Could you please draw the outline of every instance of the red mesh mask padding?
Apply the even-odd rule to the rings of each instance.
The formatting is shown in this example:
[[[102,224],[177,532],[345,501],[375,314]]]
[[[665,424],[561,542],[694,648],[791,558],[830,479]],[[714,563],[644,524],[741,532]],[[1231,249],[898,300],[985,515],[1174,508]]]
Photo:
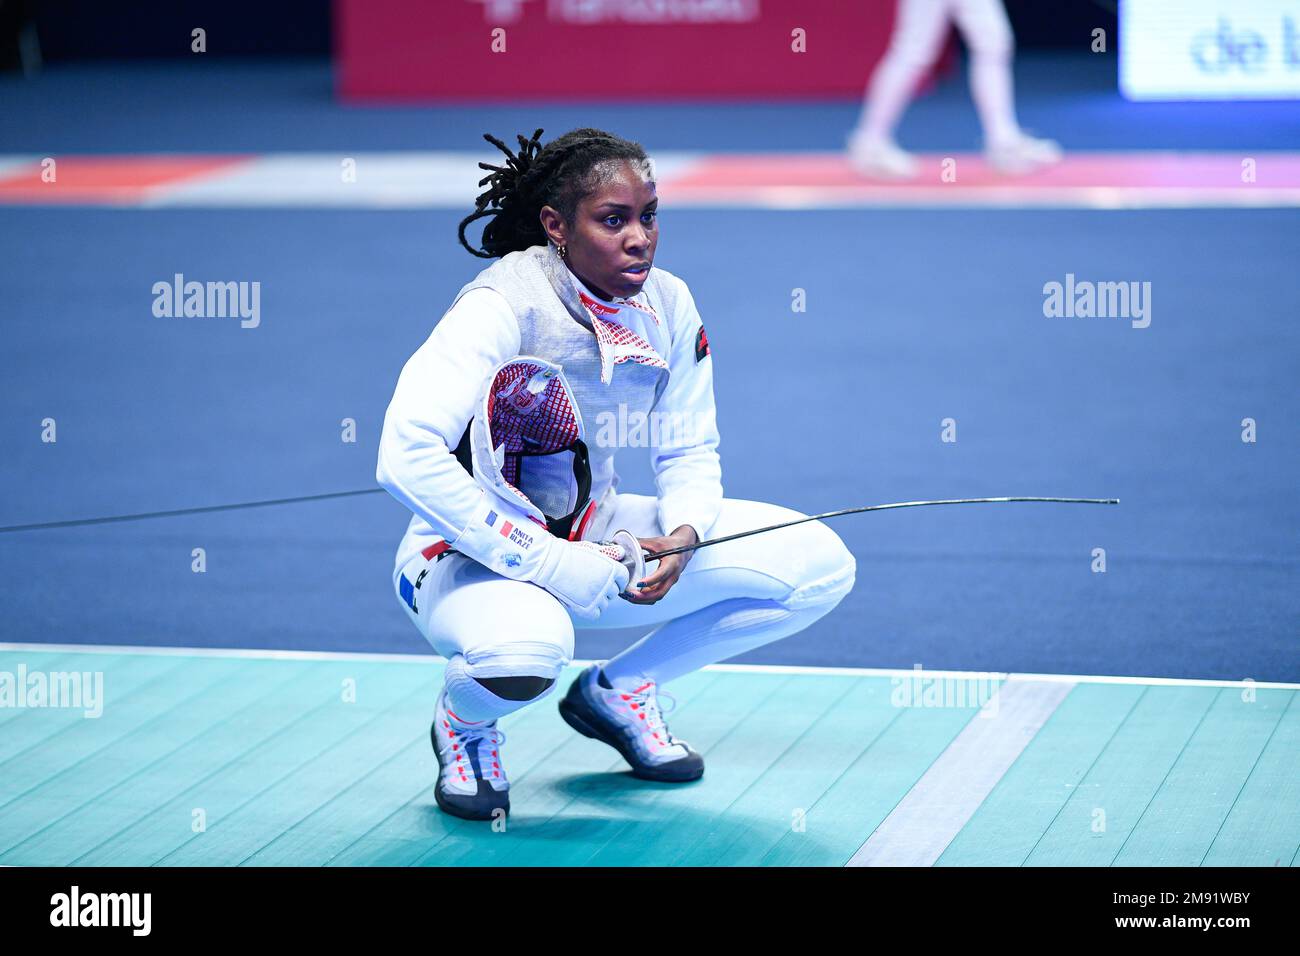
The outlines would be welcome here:
[[[582,439],[581,418],[558,366],[525,356],[503,365],[494,375],[481,407],[488,429],[475,444],[475,454],[481,459],[491,448],[490,462],[474,460],[475,472],[484,471],[499,493],[508,491],[542,513],[552,533],[568,538],[574,519],[589,501],[591,477],[586,445]]]

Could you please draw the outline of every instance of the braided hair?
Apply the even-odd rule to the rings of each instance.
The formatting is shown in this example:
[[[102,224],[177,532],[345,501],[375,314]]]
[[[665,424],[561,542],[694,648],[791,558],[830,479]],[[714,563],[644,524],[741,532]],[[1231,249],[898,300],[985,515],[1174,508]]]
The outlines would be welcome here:
[[[508,159],[503,167],[480,162],[478,167],[492,171],[478,183],[489,188],[476,198],[475,211],[460,222],[458,233],[460,243],[472,254],[481,258],[493,258],[547,243],[548,237],[538,217],[543,206],[549,205],[558,210],[566,223],[572,226],[579,203],[611,174],[605,163],[627,160],[650,174],[649,160],[642,145],[594,128],[577,128],[542,146],[540,140],[543,130],[538,128],[529,139],[517,134],[519,150],[516,155],[498,138],[486,133],[483,138],[503,152]],[[473,248],[466,239],[466,227],[478,218],[492,217],[482,232],[481,249]]]

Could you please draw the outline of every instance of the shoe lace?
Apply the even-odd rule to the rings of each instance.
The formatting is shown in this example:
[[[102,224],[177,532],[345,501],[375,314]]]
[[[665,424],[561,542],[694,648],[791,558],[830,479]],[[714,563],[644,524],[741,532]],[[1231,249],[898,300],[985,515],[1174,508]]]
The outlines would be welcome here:
[[[659,706],[659,697],[666,698],[671,704],[667,712],[674,710],[677,703],[675,698],[666,692],[658,691],[654,680],[646,680],[634,690],[622,690],[618,692],[623,700],[627,701],[632,710],[645,715],[647,729],[667,747],[677,743],[676,739],[668,729],[663,715],[665,711]]]
[[[443,750],[452,750],[458,744],[461,752],[468,753],[471,746],[487,743],[494,748],[493,757],[498,756],[495,752],[503,745],[507,738],[504,732],[498,729],[495,722],[481,726],[471,726],[456,724],[450,724],[447,733],[448,742]]]
[[[467,748],[473,742],[489,742],[492,746],[499,747],[504,744],[506,737],[503,731],[499,730],[494,723],[480,727],[452,724],[447,737]]]

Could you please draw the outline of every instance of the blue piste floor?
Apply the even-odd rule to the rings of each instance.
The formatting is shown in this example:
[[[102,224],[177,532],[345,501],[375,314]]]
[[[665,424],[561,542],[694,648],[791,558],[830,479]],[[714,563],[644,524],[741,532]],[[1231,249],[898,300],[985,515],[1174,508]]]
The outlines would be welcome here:
[[[834,525],[859,560],[858,586],[839,609],[807,632],[744,658],[754,662],[1295,681],[1300,527],[1296,291],[1291,273],[1300,249],[1295,211],[666,211],[659,263],[690,283],[713,342],[725,489],[730,496],[768,500],[813,513],[872,502],[1010,494],[1120,497],[1119,508],[1026,505],[914,510],[846,517]],[[454,246],[456,213],[167,210],[2,209],[1,258],[8,310],[4,356],[2,525],[288,497],[372,486],[377,436],[397,373],[477,264]],[[0,535],[7,640],[423,651],[390,590],[390,558],[407,519],[400,505],[380,495],[251,511]],[[233,321],[155,319],[150,286],[173,273],[262,280],[262,326],[243,330]],[[1151,281],[1153,321],[1045,319],[1041,285],[1067,275]],[[646,460],[636,456],[619,465],[631,490],[653,491]],[[627,636],[590,637],[578,654],[608,657]],[[940,441],[942,419],[956,419],[957,443]],[[807,313],[791,312],[791,289],[806,290]],[[1257,419],[1257,442],[1240,441],[1244,417]],[[193,548],[206,549],[207,573],[191,573]],[[357,443],[341,442],[343,418],[357,421]],[[57,421],[57,443],[41,442],[42,421]],[[1093,549],[1106,549],[1106,573],[1093,573]]]

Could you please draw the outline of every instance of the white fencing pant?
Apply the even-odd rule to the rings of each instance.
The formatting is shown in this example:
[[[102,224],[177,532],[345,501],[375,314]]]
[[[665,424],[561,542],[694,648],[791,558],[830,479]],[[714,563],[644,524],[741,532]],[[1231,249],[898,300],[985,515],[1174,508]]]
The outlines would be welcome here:
[[[871,138],[890,138],[920,79],[939,56],[950,22],[956,22],[970,55],[969,77],[972,94],[988,146],[1011,140],[1020,132],[1015,114],[1011,65],[1015,40],[1002,0],[899,0],[892,36],[886,54],[878,64],[867,87],[860,126]]]
[[[507,579],[454,552],[429,560],[418,554],[394,575],[401,606],[436,651],[448,660],[447,687],[452,709],[465,720],[494,719],[548,695],[555,687],[528,701],[503,700],[489,693],[472,678],[532,676],[555,680],[574,655],[574,627],[589,630],[643,628],[649,633],[605,665],[606,676],[613,681],[623,676],[646,675],[662,684],[674,678],[801,631],[834,608],[853,587],[856,562],[836,533],[819,521],[800,525],[695,551],[679,580],[657,604],[641,606],[616,598],[595,622],[573,617],[557,599],[538,585]],[[596,517],[585,539],[603,541],[622,528],[641,538],[662,535],[655,497],[617,493]],[[718,519],[707,534],[714,538],[799,518],[801,514],[773,504],[725,498]]]

